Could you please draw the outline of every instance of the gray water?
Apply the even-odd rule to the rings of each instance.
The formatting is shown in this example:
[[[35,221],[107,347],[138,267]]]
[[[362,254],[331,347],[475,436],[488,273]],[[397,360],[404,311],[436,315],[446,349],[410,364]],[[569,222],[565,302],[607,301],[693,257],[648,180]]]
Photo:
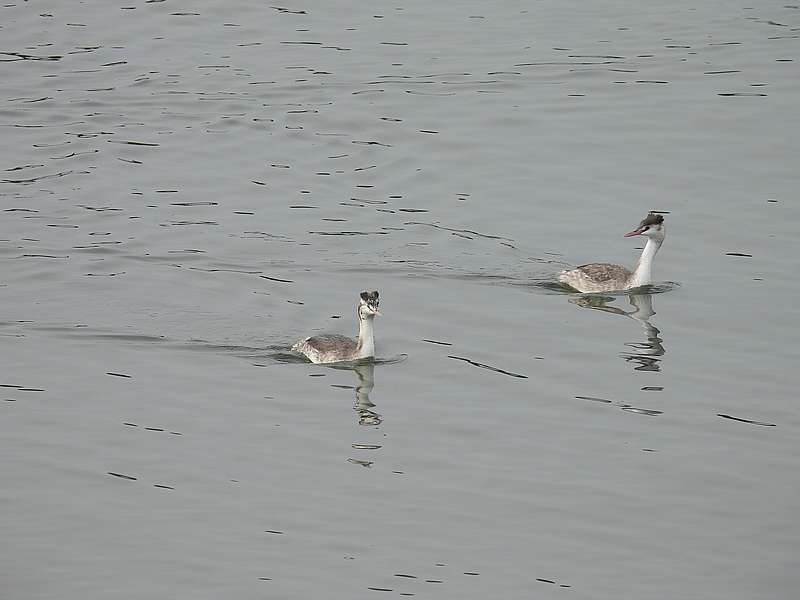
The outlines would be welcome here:
[[[308,2],[286,6],[264,2],[12,2],[0,8],[0,328],[3,368],[0,377],[0,586],[2,598],[338,598],[795,598],[799,586],[797,299],[800,6],[782,2]],[[631,296],[583,297],[553,284],[563,266],[602,259],[632,265],[638,241],[622,238],[650,209],[664,211],[669,235],[654,267],[658,284]],[[294,339],[316,332],[354,333],[356,296],[363,289],[381,290],[377,364],[344,369],[312,365],[288,352]]]

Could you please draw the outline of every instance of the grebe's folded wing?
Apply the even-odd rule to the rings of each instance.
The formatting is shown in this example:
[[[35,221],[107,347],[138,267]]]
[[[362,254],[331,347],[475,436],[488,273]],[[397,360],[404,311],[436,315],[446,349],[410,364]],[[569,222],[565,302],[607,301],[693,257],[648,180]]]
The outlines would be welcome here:
[[[336,334],[322,334],[303,339],[295,345],[296,349],[303,351],[301,347],[312,348],[322,354],[332,352],[354,352],[358,343],[354,340],[345,336]]]
[[[591,280],[598,282],[625,280],[631,276],[632,272],[620,265],[605,263],[592,263],[578,266],[575,270],[580,272]]]

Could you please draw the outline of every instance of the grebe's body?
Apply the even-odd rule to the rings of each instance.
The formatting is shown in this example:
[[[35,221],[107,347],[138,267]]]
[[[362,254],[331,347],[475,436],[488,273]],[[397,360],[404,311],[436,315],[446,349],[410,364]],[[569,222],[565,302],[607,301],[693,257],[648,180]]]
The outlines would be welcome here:
[[[620,265],[606,263],[592,263],[580,266],[574,269],[562,271],[559,275],[559,281],[568,285],[583,293],[617,291],[631,289],[650,284],[652,280],[652,265],[654,258],[665,238],[664,217],[659,214],[650,213],[639,225],[636,229],[626,234],[625,237],[643,235],[647,237],[647,242],[638,261],[632,271]]]
[[[318,364],[351,361],[374,357],[375,352],[373,324],[375,316],[381,314],[378,309],[379,301],[379,295],[377,291],[365,291],[360,294],[360,299],[357,311],[359,322],[359,333],[357,341],[345,336],[333,334],[325,334],[304,338],[293,345],[292,350],[304,354],[311,362]]]

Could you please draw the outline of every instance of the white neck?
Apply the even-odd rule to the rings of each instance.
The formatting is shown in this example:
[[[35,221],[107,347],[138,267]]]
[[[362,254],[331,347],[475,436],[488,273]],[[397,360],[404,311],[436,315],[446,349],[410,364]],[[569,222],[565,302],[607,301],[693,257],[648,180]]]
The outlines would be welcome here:
[[[357,351],[357,357],[360,359],[374,357],[375,353],[373,325],[374,321],[374,317],[359,318],[359,331]]]
[[[652,281],[652,264],[655,256],[664,240],[657,240],[649,238],[636,265],[631,279],[629,287],[637,287],[650,284]]]

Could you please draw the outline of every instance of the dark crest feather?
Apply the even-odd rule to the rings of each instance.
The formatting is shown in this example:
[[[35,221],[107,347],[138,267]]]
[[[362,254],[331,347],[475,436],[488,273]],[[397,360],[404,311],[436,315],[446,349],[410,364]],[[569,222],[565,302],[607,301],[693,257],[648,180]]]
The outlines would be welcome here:
[[[362,291],[360,294],[361,299],[366,302],[377,303],[379,298],[379,294],[377,290],[373,291]]]
[[[663,215],[650,212],[644,220],[642,220],[640,226],[644,227],[647,226],[661,224],[663,223],[664,219]]]

